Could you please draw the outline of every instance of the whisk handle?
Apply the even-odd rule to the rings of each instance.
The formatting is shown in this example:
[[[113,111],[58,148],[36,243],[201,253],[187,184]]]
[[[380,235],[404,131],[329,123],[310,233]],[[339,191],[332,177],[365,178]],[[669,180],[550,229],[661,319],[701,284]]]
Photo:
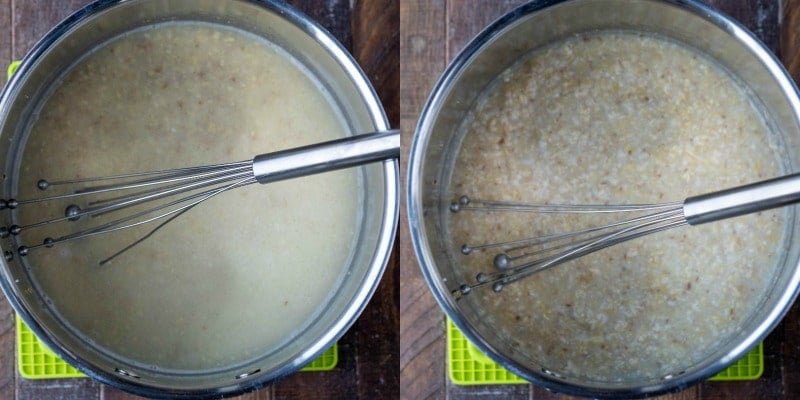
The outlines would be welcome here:
[[[692,225],[715,221],[774,208],[800,202],[800,173],[793,174],[707,194],[687,198],[684,202],[683,211],[687,222]]]
[[[253,161],[253,171],[256,179],[260,184],[340,169],[360,165],[371,162],[398,158],[400,149],[400,135],[399,130],[389,130],[387,131],[364,134],[278,152],[264,154],[256,156]]]

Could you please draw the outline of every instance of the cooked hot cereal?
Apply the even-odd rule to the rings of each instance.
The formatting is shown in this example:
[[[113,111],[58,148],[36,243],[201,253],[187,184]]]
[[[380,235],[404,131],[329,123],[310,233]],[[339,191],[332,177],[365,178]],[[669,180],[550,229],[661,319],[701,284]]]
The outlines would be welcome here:
[[[692,50],[661,38],[628,33],[600,33],[571,38],[542,50],[504,73],[483,96],[462,128],[463,140],[454,166],[450,189],[453,199],[464,193],[474,198],[573,204],[625,204],[681,201],[686,197],[780,175],[779,148],[760,114],[738,83],[710,60]],[[510,284],[499,294],[485,288],[469,294],[484,308],[484,318],[515,346],[558,374],[604,381],[650,378],[676,373],[702,359],[750,316],[773,277],[785,222],[781,209],[695,227],[683,227],[612,247]],[[611,221],[614,217],[538,215],[464,212],[448,216],[453,252],[464,281],[472,282],[477,272],[494,270],[491,259],[497,253],[486,251],[463,256],[458,250],[463,243],[482,244],[570,231]]]

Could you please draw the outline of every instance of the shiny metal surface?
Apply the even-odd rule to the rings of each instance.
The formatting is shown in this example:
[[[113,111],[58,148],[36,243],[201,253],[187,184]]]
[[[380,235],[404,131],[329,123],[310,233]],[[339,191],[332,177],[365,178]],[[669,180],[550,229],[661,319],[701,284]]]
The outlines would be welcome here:
[[[35,117],[34,110],[60,76],[81,57],[103,42],[136,28],[168,21],[199,21],[232,26],[265,38],[285,50],[317,78],[341,110],[350,132],[387,131],[389,127],[378,98],[358,66],[342,46],[314,22],[283,3],[269,0],[194,0],[99,0],[68,17],[33,47],[0,95],[0,162],[5,177],[0,188],[0,195],[5,198],[16,198],[16,175],[30,122]],[[48,347],[92,378],[142,396],[162,398],[219,398],[262,386],[293,373],[322,353],[352,325],[375,290],[385,268],[396,232],[398,213],[398,164],[395,159],[359,168],[363,185],[363,216],[351,265],[336,294],[309,326],[286,345],[269,353],[256,355],[248,362],[202,371],[167,371],[121,358],[94,345],[91,340],[72,329],[45,303],[22,257],[6,257],[0,266],[0,284],[9,301],[25,322]],[[18,245],[12,237],[0,239],[0,247],[6,251]]]
[[[255,178],[258,182],[263,184],[280,180],[360,165],[371,162],[398,158],[400,149],[400,130],[391,130],[390,131],[359,135],[342,139],[279,152],[260,155],[254,158],[252,167]]]
[[[716,373],[735,361],[773,329],[795,299],[800,281],[800,243],[792,239],[799,233],[795,222],[790,222],[785,235],[786,250],[781,261],[783,266],[755,316],[724,344],[703,361],[657,379],[632,382],[589,382],[563,376],[512,347],[495,333],[495,329],[480,318],[480,307],[469,295],[457,300],[452,294],[459,289],[460,278],[454,270],[454,250],[448,241],[444,221],[454,196],[447,188],[455,155],[461,139],[458,128],[481,91],[503,71],[530,52],[562,38],[582,32],[602,30],[622,30],[647,32],[670,38],[705,53],[742,82],[761,106],[765,118],[783,142],[785,149],[784,174],[800,171],[800,100],[793,82],[773,55],[739,24],[701,3],[693,0],[545,0],[531,2],[514,10],[493,23],[472,40],[453,61],[436,84],[422,112],[410,153],[407,188],[408,221],[414,249],[426,280],[439,304],[469,340],[495,361],[525,379],[561,393],[593,397],[616,398],[643,397],[685,388]],[[796,221],[796,210],[790,207],[789,220]]]
[[[790,175],[698,196],[694,196],[686,199],[683,206],[683,214],[689,224],[695,225],[765,210],[795,203],[800,201],[800,173]]]
[[[474,200],[464,195],[448,207],[452,213],[470,212],[504,212],[550,214],[579,214],[584,215],[613,213],[621,216],[619,220],[607,224],[542,236],[537,236],[510,241],[474,244],[466,243],[461,246],[461,254],[468,255],[477,250],[495,249],[494,270],[479,273],[474,283],[462,285],[452,293],[457,299],[483,287],[490,287],[496,292],[500,292],[505,286],[537,273],[620,243],[689,224],[696,225],[794,204],[800,202],[800,173],[785,176],[688,198],[683,202],[652,204],[611,205],[599,204],[552,204],[481,200]]]
[[[256,156],[253,160],[228,163],[58,181],[38,180],[38,189],[45,191],[54,186],[67,186],[68,193],[21,200],[13,199],[0,200],[0,209],[16,209],[63,199],[84,199],[84,208],[72,202],[63,216],[43,219],[28,225],[0,226],[0,238],[19,235],[24,231],[66,223],[83,218],[95,217],[145,204],[146,208],[82,230],[76,230],[57,237],[48,236],[46,231],[41,233],[41,239],[34,243],[22,244],[16,249],[19,256],[27,256],[30,251],[55,247],[63,243],[115,232],[143,225],[153,226],[150,232],[119,251],[100,261],[98,265],[104,265],[146,240],[154,233],[186,212],[208,200],[228,191],[256,183],[268,183],[398,158],[400,149],[399,129],[345,137],[340,139]],[[98,197],[113,192],[123,192],[120,196],[109,199]],[[133,194],[125,191],[137,189]]]

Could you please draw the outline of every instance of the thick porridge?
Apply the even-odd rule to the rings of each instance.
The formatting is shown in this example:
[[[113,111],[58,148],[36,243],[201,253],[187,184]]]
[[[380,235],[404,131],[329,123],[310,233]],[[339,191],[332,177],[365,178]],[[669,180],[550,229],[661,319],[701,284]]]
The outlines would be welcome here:
[[[600,33],[571,38],[538,52],[503,74],[479,101],[462,128],[463,140],[454,166],[450,189],[453,200],[464,194],[472,198],[574,204],[625,204],[682,201],[685,197],[780,175],[779,147],[759,113],[736,81],[705,57],[670,41],[631,33]],[[481,304],[485,318],[518,349],[553,371],[566,376],[603,381],[656,378],[681,371],[701,359],[750,316],[772,278],[784,227],[783,211],[776,210],[700,226],[680,228],[618,245],[507,285],[499,295],[490,289],[475,290],[468,300]],[[448,225],[452,240],[452,256],[461,269],[463,282],[474,282],[476,272],[492,272],[492,250],[463,255],[459,250],[462,244],[492,243],[575,230],[614,220],[607,217],[567,216],[465,212],[449,214]]]

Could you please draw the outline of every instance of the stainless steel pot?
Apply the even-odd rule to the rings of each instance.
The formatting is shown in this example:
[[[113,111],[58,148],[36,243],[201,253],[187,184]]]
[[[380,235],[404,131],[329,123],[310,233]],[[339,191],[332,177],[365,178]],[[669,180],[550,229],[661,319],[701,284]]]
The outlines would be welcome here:
[[[654,33],[688,45],[708,55],[744,83],[763,107],[766,118],[786,144],[788,173],[800,169],[800,102],[793,82],[779,63],[754,37],[738,24],[709,7],[692,0],[577,0],[555,1],[546,0],[531,2],[512,11],[489,26],[470,42],[449,66],[434,88],[422,113],[411,149],[407,188],[408,217],[414,248],[424,275],[439,304],[469,340],[494,360],[523,378],[558,392],[593,397],[642,397],[659,393],[679,390],[711,376],[732,363],[766,336],[777,324],[796,297],[800,280],[800,244],[790,239],[799,233],[794,210],[788,211],[790,230],[778,273],[753,317],[740,326],[736,333],[700,362],[654,379],[623,382],[593,382],[560,375],[547,365],[540,365],[499,337],[495,329],[478,317],[480,306],[466,296],[457,301],[451,293],[461,284],[451,243],[447,242],[445,219],[452,198],[447,188],[454,157],[459,144],[458,128],[482,91],[503,71],[532,51],[566,37],[580,33],[607,30],[622,30]]]
[[[169,371],[130,362],[96,346],[91,339],[69,327],[43,298],[25,260],[10,252],[17,246],[12,238],[1,239],[0,245],[7,255],[0,263],[0,285],[14,308],[39,338],[59,355],[91,377],[135,394],[152,397],[217,397],[231,395],[262,386],[296,371],[326,350],[352,325],[374,292],[385,268],[395,235],[398,213],[398,166],[396,160],[361,167],[363,213],[358,235],[359,240],[346,274],[328,304],[322,305],[317,317],[287,344],[236,364],[205,371]],[[62,22],[34,46],[0,96],[0,163],[4,172],[0,197],[14,198],[25,136],[34,118],[34,110],[64,71],[101,43],[135,29],[167,21],[201,21],[230,26],[258,35],[279,46],[315,75],[338,105],[352,133],[382,131],[390,128],[378,98],[362,71],[337,41],[311,20],[284,4],[267,0],[100,0],[82,9]],[[10,216],[5,212],[1,217],[8,224]]]

